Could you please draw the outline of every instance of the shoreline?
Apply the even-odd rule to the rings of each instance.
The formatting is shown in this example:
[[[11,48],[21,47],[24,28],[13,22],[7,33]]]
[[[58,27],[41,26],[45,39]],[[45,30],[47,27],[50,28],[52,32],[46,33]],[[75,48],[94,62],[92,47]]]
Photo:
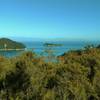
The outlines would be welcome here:
[[[25,49],[26,48],[22,49],[0,49],[0,51],[24,51]]]

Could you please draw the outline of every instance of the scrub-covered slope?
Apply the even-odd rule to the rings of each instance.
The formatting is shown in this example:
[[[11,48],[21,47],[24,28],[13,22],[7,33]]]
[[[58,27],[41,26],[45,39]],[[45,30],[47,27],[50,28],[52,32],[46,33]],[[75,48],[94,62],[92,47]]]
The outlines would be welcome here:
[[[0,49],[24,49],[25,47],[25,45],[21,43],[15,41],[5,38],[1,38],[0,41]]]

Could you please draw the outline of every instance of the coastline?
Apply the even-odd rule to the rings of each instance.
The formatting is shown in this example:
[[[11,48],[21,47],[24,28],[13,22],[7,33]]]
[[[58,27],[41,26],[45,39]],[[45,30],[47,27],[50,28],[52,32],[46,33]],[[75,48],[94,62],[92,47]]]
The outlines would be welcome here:
[[[0,49],[0,51],[24,51],[25,49],[26,48],[22,49]]]

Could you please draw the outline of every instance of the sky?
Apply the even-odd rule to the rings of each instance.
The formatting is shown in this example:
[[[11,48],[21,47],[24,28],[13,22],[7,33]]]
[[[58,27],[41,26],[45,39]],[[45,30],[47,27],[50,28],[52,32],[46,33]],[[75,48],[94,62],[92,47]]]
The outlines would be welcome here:
[[[100,0],[0,0],[0,37],[10,37],[35,38],[40,38],[53,39],[51,38],[60,39],[95,39],[100,39]]]

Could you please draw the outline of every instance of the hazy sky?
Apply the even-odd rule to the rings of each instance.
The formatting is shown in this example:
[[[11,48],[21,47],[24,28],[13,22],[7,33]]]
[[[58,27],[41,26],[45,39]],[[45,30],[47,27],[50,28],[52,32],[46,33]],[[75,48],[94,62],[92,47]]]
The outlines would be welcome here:
[[[100,0],[0,0],[0,37],[10,36],[17,37],[45,38],[58,38],[77,39],[100,39]]]

